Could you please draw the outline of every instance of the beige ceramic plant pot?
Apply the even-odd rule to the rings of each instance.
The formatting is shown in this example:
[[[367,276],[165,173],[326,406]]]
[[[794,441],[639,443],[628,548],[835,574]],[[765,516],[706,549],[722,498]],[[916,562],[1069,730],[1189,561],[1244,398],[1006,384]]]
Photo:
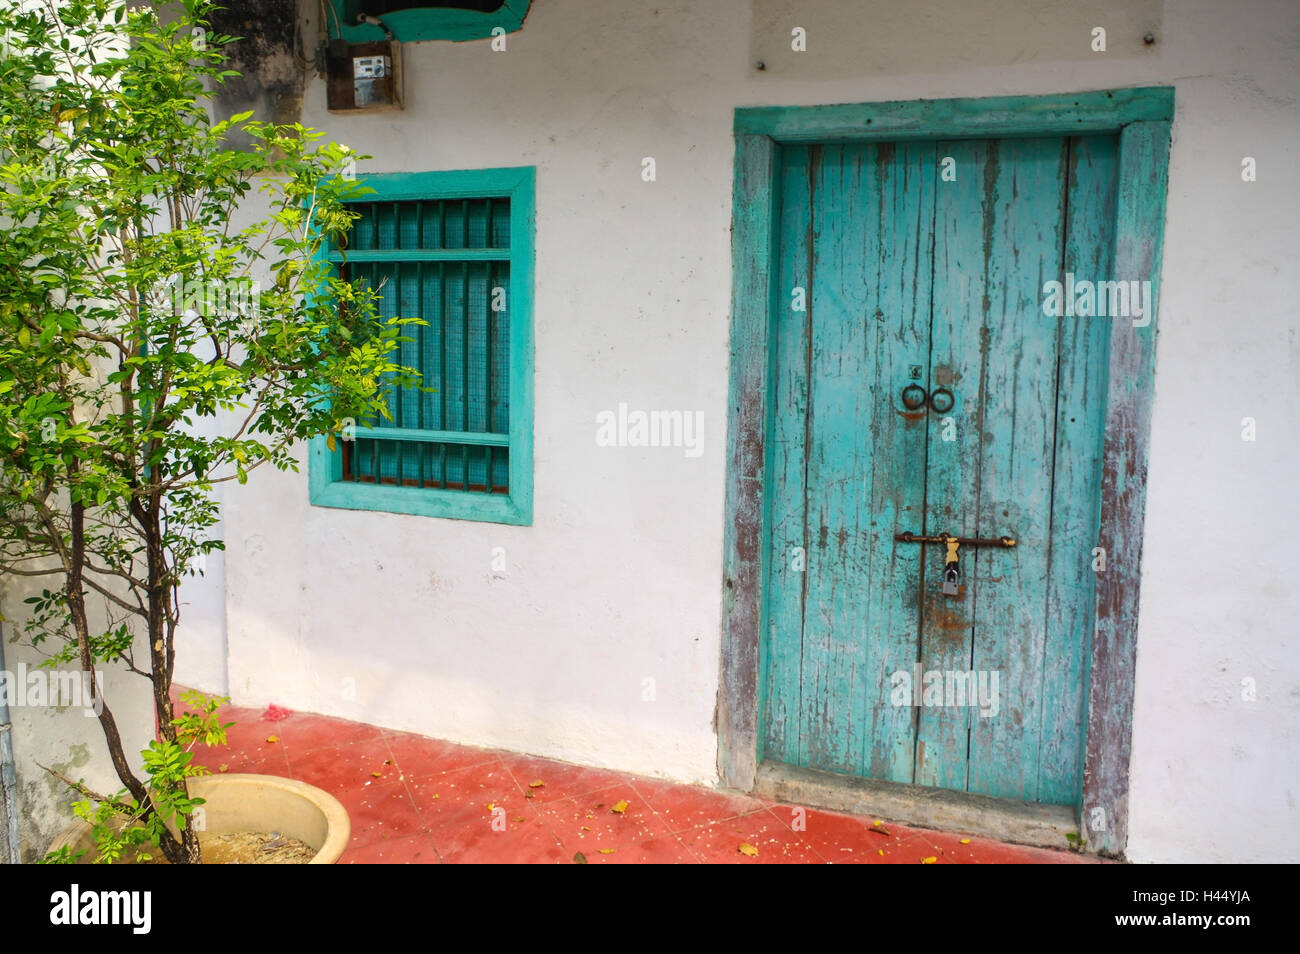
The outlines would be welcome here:
[[[333,864],[340,858],[350,839],[350,819],[339,801],[319,788],[300,781],[275,776],[252,774],[225,774],[196,777],[189,782],[190,796],[204,798],[204,827],[210,834],[240,831],[275,832],[300,840],[317,851],[308,864]],[[49,848],[53,852],[66,845],[74,851],[84,850],[79,863],[93,863],[95,848],[91,827],[79,819],[60,833]]]

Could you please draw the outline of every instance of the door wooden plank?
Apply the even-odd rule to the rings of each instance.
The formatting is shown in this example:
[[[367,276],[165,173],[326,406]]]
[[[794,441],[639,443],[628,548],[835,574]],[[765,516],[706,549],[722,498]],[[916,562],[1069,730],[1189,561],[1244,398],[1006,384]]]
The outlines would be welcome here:
[[[759,715],[763,588],[767,549],[764,529],[765,472],[769,455],[765,440],[768,428],[771,306],[774,298],[774,223],[776,146],[767,136],[737,135],[733,191],[732,301],[730,331],[731,349],[728,395],[726,489],[726,521],[724,527],[722,669],[725,675],[717,709],[720,771],[729,785],[748,791],[754,786],[762,734]],[[531,239],[533,224],[512,216],[512,244]],[[531,382],[530,369],[511,368],[513,394],[516,374],[523,374]],[[511,484],[516,483],[516,459],[511,455]]]
[[[911,365],[923,366],[928,310],[929,247],[922,239],[932,215],[933,145],[918,143],[901,149],[890,145],[825,147],[813,201],[815,273],[811,315],[812,341],[807,446],[808,531],[810,560],[804,624],[802,765],[910,782],[914,715],[909,708],[890,705],[890,673],[909,669],[914,658],[916,552],[896,553],[892,535],[919,516],[923,482],[923,418],[917,414],[903,414],[898,399]]]
[[[984,206],[990,173],[996,179],[995,143],[972,140],[937,144],[941,161],[951,158],[956,181],[940,181],[936,187],[933,310],[927,390],[946,388],[954,393],[954,405],[946,415],[930,411],[927,416],[927,462],[924,534],[975,535],[982,420],[983,331],[988,299],[1001,278],[1002,261],[985,251]],[[926,546],[921,557],[919,609],[919,661],[925,674],[969,670],[973,621],[972,554],[959,553],[962,578],[958,596],[944,596],[940,590],[945,555],[942,547]],[[943,701],[943,682],[928,687],[940,695],[926,698],[926,675],[913,689],[919,701],[915,783],[965,791],[967,780],[968,714],[965,708],[941,708],[923,704]]]
[[[809,558],[805,505],[805,432],[807,424],[809,313],[813,276],[809,146],[794,146],[780,149],[776,290],[772,302],[772,413],[767,444],[770,456],[767,493],[769,553],[765,585],[765,644],[761,668],[763,743],[760,759],[799,764],[800,712],[804,600]]]
[[[862,488],[868,479],[861,438],[870,431],[873,410],[869,388],[879,369],[869,347],[863,316],[868,307],[865,267],[867,209],[879,208],[879,195],[874,191],[867,147],[827,146],[813,149],[813,232],[814,274],[810,320],[812,331],[806,458],[810,568],[807,576],[801,710],[801,765],[848,773],[859,773],[863,764],[867,653],[865,597],[870,563],[856,530],[869,521]]]
[[[918,367],[924,380],[929,350],[932,298],[934,200],[937,172],[935,143],[911,142],[892,147],[874,146],[880,212],[875,221],[874,255],[863,255],[869,309],[863,321],[875,332],[867,338],[879,369],[870,393],[873,416],[866,453],[871,477],[864,490],[868,519],[859,531],[865,534],[870,563],[866,586],[866,635],[870,652],[864,686],[872,697],[867,709],[872,719],[865,737],[865,774],[875,778],[911,783],[915,764],[916,710],[895,697],[895,673],[906,673],[918,657],[916,621],[921,553],[895,544],[894,534],[916,528],[924,516],[925,454],[925,414],[905,410],[900,395]]]
[[[1129,773],[1143,532],[1164,225],[1171,129],[1169,121],[1127,124],[1120,134],[1113,273],[1126,280],[1151,281],[1152,298],[1141,322],[1111,321],[1111,362],[1107,382],[1106,442],[1102,476],[1103,545],[1108,549],[1108,570],[1096,579],[1096,620],[1091,661],[1089,720],[1082,815],[1089,844],[1099,851],[1121,853],[1127,841]]]
[[[1094,614],[1094,549],[1099,543],[1101,465],[1111,318],[1090,317],[1059,318],[1060,356],[1048,590],[1044,618],[1045,646],[1042,690],[1043,714],[1039,752],[1038,801],[1054,804],[1076,804],[1081,794],[1088,663]],[[1117,137],[1089,136],[1071,140],[1063,275],[1093,282],[1111,278],[1111,256],[1116,195]]]
[[[1000,141],[996,177],[992,176],[985,223],[987,253],[1003,265],[986,310],[985,367],[982,391],[983,443],[980,464],[976,532],[985,538],[1008,534],[1019,540],[1015,550],[979,549],[973,559],[975,629],[971,669],[978,674],[998,674],[998,703],[972,712],[968,790],[1000,797],[1037,801],[1040,724],[1047,701],[1042,698],[1045,640],[1043,614],[1050,550],[1052,486],[1051,464],[1055,439],[1057,322],[1043,316],[1043,284],[1060,273],[1064,237],[1066,140],[1056,139]]]

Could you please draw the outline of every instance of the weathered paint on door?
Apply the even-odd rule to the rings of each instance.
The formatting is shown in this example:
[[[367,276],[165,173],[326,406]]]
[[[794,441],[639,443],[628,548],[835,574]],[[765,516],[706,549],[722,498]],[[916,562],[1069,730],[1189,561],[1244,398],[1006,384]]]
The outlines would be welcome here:
[[[780,151],[776,297],[773,310],[773,396],[767,493],[769,547],[760,678],[763,759],[830,771],[1056,804],[1073,804],[1081,791],[1086,695],[1110,318],[1053,318],[1044,314],[1044,284],[1068,274],[1094,281],[1109,279],[1117,160],[1114,136],[783,146]],[[1016,538],[1015,549],[960,548],[958,594],[941,593],[944,547],[895,542],[895,533]],[[906,409],[900,394],[911,383],[953,393],[952,410]],[[931,675],[912,687],[918,663],[925,674],[938,672],[954,695],[934,698]],[[956,694],[983,685],[984,705]]]

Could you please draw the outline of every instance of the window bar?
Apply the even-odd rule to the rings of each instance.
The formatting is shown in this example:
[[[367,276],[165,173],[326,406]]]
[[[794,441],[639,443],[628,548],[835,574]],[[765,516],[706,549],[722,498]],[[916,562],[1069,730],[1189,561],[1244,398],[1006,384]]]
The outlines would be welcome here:
[[[468,432],[470,428],[469,416],[471,399],[470,384],[470,335],[471,313],[469,294],[469,276],[470,264],[467,259],[462,266],[462,311],[463,325],[462,348],[462,407],[463,429]],[[470,245],[470,202],[465,198],[462,202],[462,218],[463,248],[468,249]],[[463,490],[467,492],[471,491],[469,463],[469,445],[462,445]]]
[[[360,479],[360,470],[359,459],[356,453],[355,441],[346,440],[346,433],[342,442],[342,462],[344,479],[350,478],[352,482],[357,483]],[[345,262],[339,265],[338,276],[341,281],[352,282],[351,265]],[[340,305],[340,311],[344,307]]]
[[[423,262],[416,262],[417,319],[424,320],[424,273]],[[424,249],[424,202],[416,202],[416,248]],[[427,450],[422,444],[418,448],[419,454],[417,464],[416,487],[424,487],[427,458]],[[424,364],[425,344],[424,324],[419,324],[417,328],[417,363],[422,368]],[[421,429],[425,429],[425,405],[423,392],[417,390],[417,426]],[[420,385],[425,384],[421,376]]]
[[[416,262],[417,319],[424,320],[424,262]],[[416,487],[424,487],[427,461],[427,448],[422,444],[418,447],[419,453],[417,464]],[[425,326],[421,323],[417,328],[417,363],[422,369],[424,365],[425,345]],[[417,408],[417,425],[419,429],[426,429],[424,392],[418,390],[416,394]],[[423,203],[417,206],[417,220],[421,245],[423,241]],[[424,385],[423,377],[420,378],[420,386]]]
[[[439,265],[440,324],[439,343],[440,354],[439,361],[439,384],[440,412],[439,427],[446,430],[448,426],[447,415],[446,335],[448,325],[447,314],[446,263],[440,260]],[[440,486],[443,490],[447,488],[446,445],[438,445]],[[443,229],[442,238],[445,243],[445,208],[441,216]]]
[[[399,488],[403,485],[404,473],[404,456],[403,452],[404,442],[399,440],[394,442],[396,477],[396,483]],[[391,389],[393,397],[394,423],[399,427],[404,426],[403,411],[403,396],[401,388],[395,386]],[[396,310],[400,318],[401,306],[401,287],[402,265],[399,261],[394,268]],[[402,352],[402,346],[399,342],[398,351],[399,364]],[[400,241],[400,231],[398,237]]]
[[[485,408],[486,418],[483,431],[491,431],[493,423],[492,354],[493,306],[495,291],[496,262],[486,262],[487,296],[485,319]],[[495,200],[489,197],[486,201],[486,231],[485,246],[494,247],[494,214]],[[485,492],[489,494],[493,492],[493,450],[488,444],[485,448]]]

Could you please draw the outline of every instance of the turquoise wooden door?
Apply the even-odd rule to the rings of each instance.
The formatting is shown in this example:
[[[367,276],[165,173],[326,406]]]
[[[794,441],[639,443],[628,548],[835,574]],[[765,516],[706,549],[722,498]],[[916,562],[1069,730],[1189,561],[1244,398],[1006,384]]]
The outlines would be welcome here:
[[[768,540],[760,694],[763,759],[839,773],[1057,804],[1074,804],[1081,790],[1109,321],[1045,315],[1045,283],[1073,274],[1079,280],[1108,280],[1115,204],[1116,139],[1097,137],[781,147],[777,297],[773,312],[773,416],[769,443]],[[959,547],[956,594],[942,592],[945,547],[897,542],[903,532],[977,538],[1014,537],[1014,549]],[[909,384],[929,397],[919,408],[902,400]]]

